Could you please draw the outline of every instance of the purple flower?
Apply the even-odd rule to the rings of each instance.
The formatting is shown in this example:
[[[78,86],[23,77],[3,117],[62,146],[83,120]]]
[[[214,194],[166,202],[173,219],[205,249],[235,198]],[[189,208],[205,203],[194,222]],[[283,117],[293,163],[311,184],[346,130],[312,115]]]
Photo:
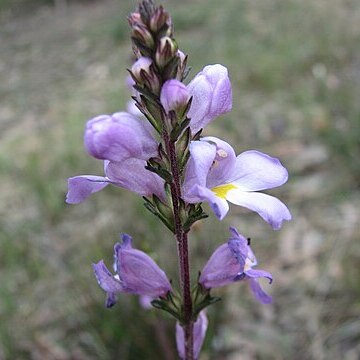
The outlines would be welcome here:
[[[90,155],[98,159],[114,161],[119,162],[129,158],[136,158],[145,160],[157,155],[158,143],[153,137],[151,125],[143,120],[141,120],[130,114],[125,112],[119,112],[112,115],[101,115],[92,119],[87,122],[84,139],[86,149]]]
[[[121,293],[127,293],[154,298],[162,297],[166,296],[168,292],[172,290],[171,285],[165,274],[151,258],[145,253],[131,247],[132,238],[126,234],[122,234],[122,244],[116,243],[114,247],[114,269],[117,275],[113,275],[104,264],[103,259],[96,264],[93,264],[93,269],[98,282],[100,286],[107,294],[106,306],[110,307],[114,305],[116,301],[116,294]]]
[[[205,310],[200,312],[200,313],[196,321],[193,326],[193,353],[194,359],[198,359],[201,349],[205,336],[208,325],[208,321]],[[180,324],[177,321],[176,328],[176,340],[178,352],[181,359],[185,359],[185,348],[184,335],[184,331]]]
[[[258,264],[256,258],[246,239],[234,228],[230,228],[231,236],[227,243],[223,244],[216,249],[202,270],[199,282],[202,286],[208,289],[215,288],[227,285],[237,281],[244,280],[248,282],[253,293],[256,299],[263,304],[267,304],[272,302],[272,298],[263,291],[258,281],[259,278],[267,278],[271,284],[273,275],[265,271],[252,269]]]
[[[192,99],[192,104],[188,113],[188,117],[191,118],[190,128],[194,134],[204,127],[216,117],[230,111],[232,107],[232,91],[227,69],[221,65],[220,64],[206,66],[188,85],[188,91]]]
[[[191,156],[186,170],[184,186],[183,185],[184,199],[191,204],[205,201],[209,202],[216,216],[221,220],[227,213],[229,209],[228,201],[236,205],[243,206],[257,213],[275,229],[280,229],[283,220],[291,220],[291,215],[287,207],[279,199],[256,191],[270,189],[284,184],[288,178],[287,170],[281,164],[279,160],[258,151],[250,150],[242,153],[236,157],[234,150],[229,144],[215,137],[205,137],[199,141],[195,141],[190,144],[190,152]]]
[[[159,198],[164,198],[164,181],[157,175],[145,169],[147,159],[157,155],[158,144],[152,136],[151,126],[147,122],[143,121],[128,113],[122,112],[113,114],[112,116],[102,115],[88,121],[85,132],[85,146],[90,155],[98,159],[103,159],[105,176],[84,175],[73,177],[68,179],[68,190],[66,202],[72,204],[80,203],[92,194],[101,190],[109,184],[124,188],[134,192],[142,196],[150,196],[155,193]]]
[[[189,94],[186,86],[181,82],[177,80],[167,80],[162,87],[160,97],[161,103],[167,113],[172,110],[176,111],[177,110],[181,110],[185,109],[189,100]]]

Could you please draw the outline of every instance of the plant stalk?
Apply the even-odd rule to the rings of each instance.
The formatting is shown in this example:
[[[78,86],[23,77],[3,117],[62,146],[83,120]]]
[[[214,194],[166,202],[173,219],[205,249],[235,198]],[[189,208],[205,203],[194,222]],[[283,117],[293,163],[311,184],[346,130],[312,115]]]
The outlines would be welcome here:
[[[173,176],[173,180],[170,186],[172,200],[175,228],[175,235],[177,242],[179,269],[179,275],[183,304],[183,322],[182,326],[184,331],[185,355],[185,360],[193,360],[193,333],[192,310],[191,288],[190,277],[190,269],[187,233],[183,229],[180,214],[181,187],[179,169],[176,156],[175,142],[171,141],[166,130],[163,130],[163,138],[165,142],[166,150],[169,156],[172,176]]]

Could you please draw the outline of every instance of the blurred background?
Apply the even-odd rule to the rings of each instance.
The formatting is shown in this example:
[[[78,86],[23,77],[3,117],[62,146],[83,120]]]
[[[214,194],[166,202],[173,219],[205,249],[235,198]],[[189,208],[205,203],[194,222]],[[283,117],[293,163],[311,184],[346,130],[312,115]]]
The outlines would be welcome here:
[[[253,299],[244,282],[214,292],[224,300],[208,310],[209,327],[201,359],[251,360],[256,359],[337,359],[356,360],[360,358],[360,86],[360,3],[356,0],[268,0],[182,0],[163,0],[173,18],[176,38],[181,49],[189,55],[190,79],[207,64],[220,63],[228,67],[234,91],[233,111],[213,122],[205,132],[228,140],[238,153],[252,147],[280,158],[290,173],[289,183],[270,192],[281,198],[291,210],[294,219],[276,233],[257,215],[235,206],[222,223],[211,217],[196,226],[191,234],[191,251],[194,277],[216,246],[226,241],[229,224],[235,225],[245,236],[250,237],[261,268],[272,272],[275,279],[272,285],[263,284],[274,298],[274,305],[263,306]],[[126,68],[130,66],[131,48],[126,17],[135,7],[135,1],[12,0],[0,0],[0,176],[0,359],[52,359],[57,360],[80,359],[174,359],[174,321],[164,314],[142,309],[135,296],[121,296],[118,305],[109,310],[104,308],[105,295],[94,279],[90,264],[102,258],[109,266],[112,262],[112,248],[120,232],[131,233],[135,246],[150,253],[177,284],[175,244],[170,234],[144,208],[141,199],[119,188],[107,188],[80,205],[72,206],[64,204],[67,177],[81,174],[102,174],[102,164],[88,156],[83,148],[83,131],[86,120],[97,115],[122,110],[131,96],[125,84]]]

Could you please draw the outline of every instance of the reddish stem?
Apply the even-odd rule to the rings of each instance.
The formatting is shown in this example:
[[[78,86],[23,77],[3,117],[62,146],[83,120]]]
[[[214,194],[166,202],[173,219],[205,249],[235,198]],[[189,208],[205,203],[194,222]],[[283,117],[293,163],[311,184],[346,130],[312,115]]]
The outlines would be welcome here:
[[[170,186],[173,208],[175,227],[175,236],[177,241],[179,268],[179,274],[183,303],[183,324],[185,348],[185,360],[193,360],[193,333],[192,310],[191,287],[188,242],[187,233],[183,231],[180,212],[181,187],[179,169],[176,156],[175,142],[171,141],[166,130],[163,130],[163,137],[169,158],[173,180]]]

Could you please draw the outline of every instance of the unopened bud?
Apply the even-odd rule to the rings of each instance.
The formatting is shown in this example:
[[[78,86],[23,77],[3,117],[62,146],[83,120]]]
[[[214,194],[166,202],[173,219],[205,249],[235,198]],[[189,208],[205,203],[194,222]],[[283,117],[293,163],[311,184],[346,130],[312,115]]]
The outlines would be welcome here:
[[[176,42],[169,37],[168,38],[167,36],[160,39],[160,42],[157,48],[155,57],[157,65],[160,67],[163,67],[168,64],[171,59],[176,55],[178,48]]]
[[[139,83],[143,83],[143,80],[141,74],[142,71],[149,74],[150,72],[150,66],[152,65],[152,61],[151,58],[145,57],[140,57],[133,65],[131,69],[131,72],[134,77]]]
[[[182,66],[186,58],[186,56],[179,48],[177,51],[177,56],[178,56],[180,60],[180,63]]]
[[[150,20],[150,25],[149,23],[150,29],[155,33],[159,33],[157,32],[161,31],[162,35],[170,35],[171,33],[171,19],[168,13],[164,10],[162,6],[160,6],[160,7],[156,9]]]
[[[130,25],[131,26],[133,26],[137,24],[142,24],[144,25],[141,19],[140,13],[136,12],[129,14],[128,18],[127,18]]]
[[[145,85],[156,93],[158,94],[159,90],[159,80],[154,71],[152,65],[153,63],[151,58],[145,57],[140,57],[133,65],[131,69],[132,75],[139,85]]]
[[[136,23],[136,24],[132,26],[133,31],[132,33],[132,37],[138,41],[144,46],[148,48],[152,48],[154,45],[154,40],[152,35],[145,25],[144,25],[140,23]]]
[[[179,63],[177,71],[176,78],[181,81],[184,77],[185,71],[186,71],[187,57],[180,49],[178,50],[177,51],[177,56],[179,60]]]
[[[187,88],[184,84],[177,80],[168,80],[163,84],[161,91],[160,100],[162,105],[167,113],[172,110],[183,113],[187,106],[189,99],[189,94]]]

